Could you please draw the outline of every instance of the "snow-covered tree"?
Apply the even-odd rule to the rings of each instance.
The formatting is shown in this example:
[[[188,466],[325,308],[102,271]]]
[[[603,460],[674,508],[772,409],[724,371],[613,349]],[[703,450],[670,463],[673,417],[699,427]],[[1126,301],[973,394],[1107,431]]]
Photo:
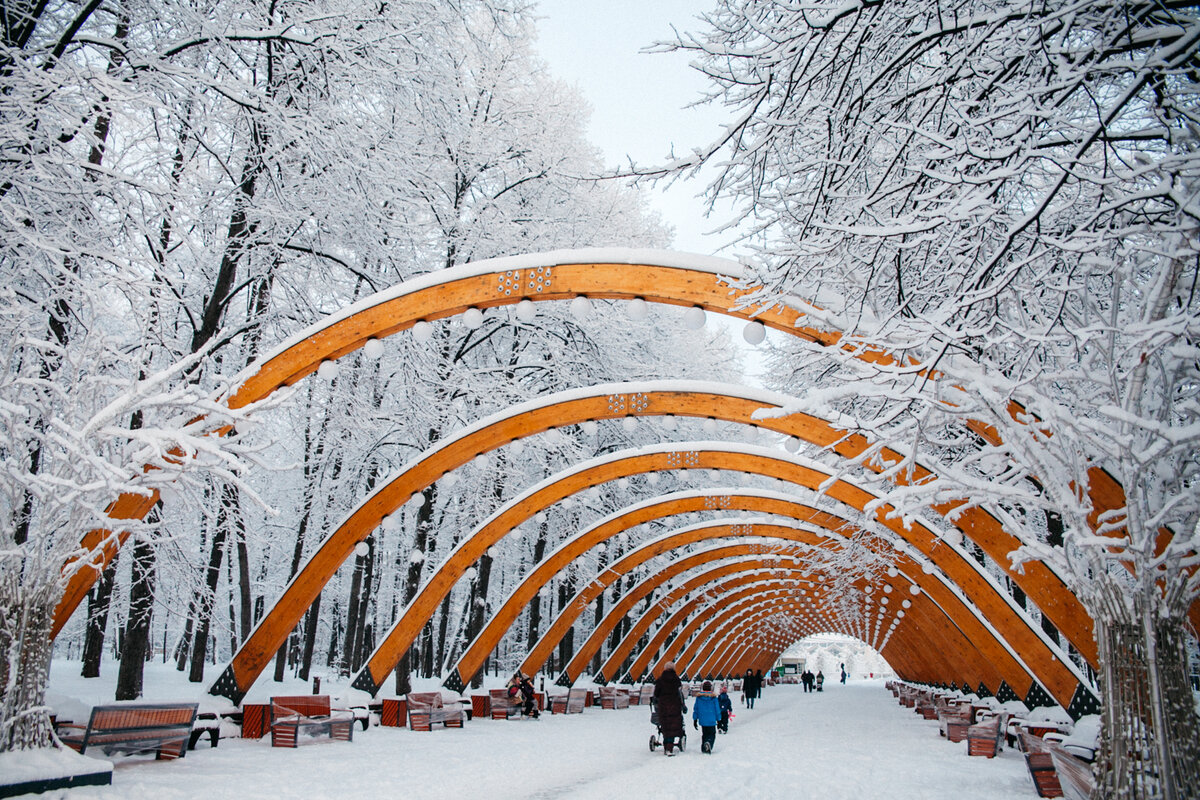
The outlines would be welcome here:
[[[807,321],[844,331],[843,348],[807,354],[808,367],[824,369],[824,389],[809,391],[804,408],[847,416],[849,426],[934,468],[935,477],[914,482],[911,462],[882,464],[876,447],[861,462],[896,485],[886,500],[906,514],[935,503],[985,504],[1003,514],[1022,544],[1012,561],[1043,560],[1066,581],[1095,619],[1106,722],[1095,797],[1183,797],[1200,794],[1200,731],[1186,681],[1188,613],[1200,594],[1196,552],[1200,542],[1200,274],[1200,104],[1200,19],[1187,3],[1091,0],[1047,4],[1012,0],[906,0],[861,3],[724,0],[707,19],[708,30],[670,45],[692,51],[714,86],[709,99],[729,107],[732,119],[722,138],[672,167],[683,171],[705,161],[722,164],[713,195],[738,200],[761,249],[757,300],[804,297]]]

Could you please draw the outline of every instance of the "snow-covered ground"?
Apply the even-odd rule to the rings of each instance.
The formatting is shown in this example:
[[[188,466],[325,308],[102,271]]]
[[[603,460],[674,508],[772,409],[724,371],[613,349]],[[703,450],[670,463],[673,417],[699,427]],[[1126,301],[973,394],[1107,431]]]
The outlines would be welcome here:
[[[244,797],[300,798],[401,796],[420,798],[688,798],[772,798],[798,795],[822,800],[892,798],[944,800],[1036,797],[1020,754],[1010,750],[993,760],[967,757],[965,743],[953,744],[939,737],[937,725],[902,707],[877,680],[830,685],[823,693],[805,694],[799,686],[768,687],[754,710],[737,707],[729,735],[719,736],[712,756],[699,753],[699,732],[692,732],[686,753],[670,759],[647,748],[652,729],[647,706],[615,711],[588,709],[581,715],[542,716],[540,720],[471,721],[461,730],[438,729],[431,733],[376,727],[356,731],[353,743],[314,742],[294,750],[272,748],[268,740],[223,739],[215,751],[203,742],[183,760],[162,763],[146,757],[117,758],[111,787],[81,788],[59,793],[59,797],[133,800]],[[51,688],[68,691],[81,680],[63,675],[69,663],[61,664]]]

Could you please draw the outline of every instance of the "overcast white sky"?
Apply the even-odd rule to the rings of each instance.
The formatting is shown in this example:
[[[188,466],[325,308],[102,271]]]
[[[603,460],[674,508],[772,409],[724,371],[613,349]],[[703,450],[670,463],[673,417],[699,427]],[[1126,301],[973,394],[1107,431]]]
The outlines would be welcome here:
[[[672,24],[682,31],[699,31],[703,24],[696,18],[713,7],[713,0],[540,0],[539,50],[553,76],[577,87],[594,110],[588,130],[590,140],[602,150],[609,166],[626,165],[629,158],[642,165],[663,163],[673,148],[681,155],[718,137],[725,115],[718,107],[683,108],[701,96],[707,81],[689,66],[686,54],[648,54],[639,51],[656,41],[673,37]],[[702,217],[706,206],[695,196],[703,190],[703,181],[691,181],[653,192],[653,203],[676,232],[675,250],[714,254],[732,236],[705,236],[722,220]]]

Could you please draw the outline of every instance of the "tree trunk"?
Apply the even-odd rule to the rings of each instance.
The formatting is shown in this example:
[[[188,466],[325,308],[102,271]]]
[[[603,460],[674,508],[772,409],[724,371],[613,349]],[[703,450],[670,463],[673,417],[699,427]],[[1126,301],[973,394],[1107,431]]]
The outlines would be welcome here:
[[[18,571],[6,570],[0,573],[0,699],[0,752],[22,749],[50,747],[54,744],[45,698],[53,645],[50,635],[54,609],[62,592],[54,581],[43,585],[23,585]]]
[[[321,604],[321,594],[318,594],[309,609],[305,618],[304,639],[302,657],[298,677],[304,681],[308,681],[314,654]]]
[[[344,676],[348,676],[352,668],[352,663],[355,658],[359,621],[359,610],[366,556],[355,556],[355,562],[352,577],[351,588],[346,617],[346,626],[345,637],[339,664],[339,673]]]
[[[156,556],[155,548],[151,543],[139,537],[134,545],[128,616],[125,629],[115,700],[134,700],[142,695],[144,667],[150,647],[151,621],[154,601]]]
[[[108,618],[118,559],[120,551],[118,550],[102,574],[99,580],[88,595],[87,624],[82,657],[82,677],[89,678],[99,677]]]
[[[208,654],[208,647],[210,635],[210,626],[225,545],[230,525],[228,510],[229,494],[230,486],[223,484],[219,487],[220,497],[209,555],[209,560],[203,594],[197,605],[195,632],[189,676],[189,681],[195,683],[203,682],[205,661]]]
[[[1092,797],[1096,800],[1187,800],[1200,796],[1200,725],[1188,679],[1187,628],[1186,608],[1163,610],[1161,597],[1142,595],[1133,598],[1132,610],[1123,590],[1109,585],[1105,607],[1092,610],[1096,624],[1104,704],[1101,748],[1095,767],[1097,782]]]

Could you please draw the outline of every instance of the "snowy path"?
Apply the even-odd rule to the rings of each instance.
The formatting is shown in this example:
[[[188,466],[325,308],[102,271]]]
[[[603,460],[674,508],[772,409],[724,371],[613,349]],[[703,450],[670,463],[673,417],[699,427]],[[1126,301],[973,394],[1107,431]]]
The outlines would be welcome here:
[[[952,744],[939,737],[936,725],[899,706],[878,682],[865,682],[807,695],[794,686],[769,688],[755,710],[738,709],[729,735],[718,737],[714,755],[700,754],[698,732],[692,732],[687,752],[672,759],[647,747],[652,728],[646,706],[617,711],[588,710],[582,715],[543,717],[537,721],[474,721],[461,730],[439,730],[423,734],[381,727],[357,732],[353,743],[319,743],[292,750],[272,749],[268,743],[225,739],[216,751],[204,745],[181,761],[166,763],[131,759],[119,761],[111,788],[67,791],[65,798],[145,799],[251,797],[292,798],[358,797],[477,798],[688,798],[773,798],[793,795],[823,799],[930,798],[944,800],[1036,797],[1019,753],[1007,751],[997,759],[967,758],[964,744]]]

